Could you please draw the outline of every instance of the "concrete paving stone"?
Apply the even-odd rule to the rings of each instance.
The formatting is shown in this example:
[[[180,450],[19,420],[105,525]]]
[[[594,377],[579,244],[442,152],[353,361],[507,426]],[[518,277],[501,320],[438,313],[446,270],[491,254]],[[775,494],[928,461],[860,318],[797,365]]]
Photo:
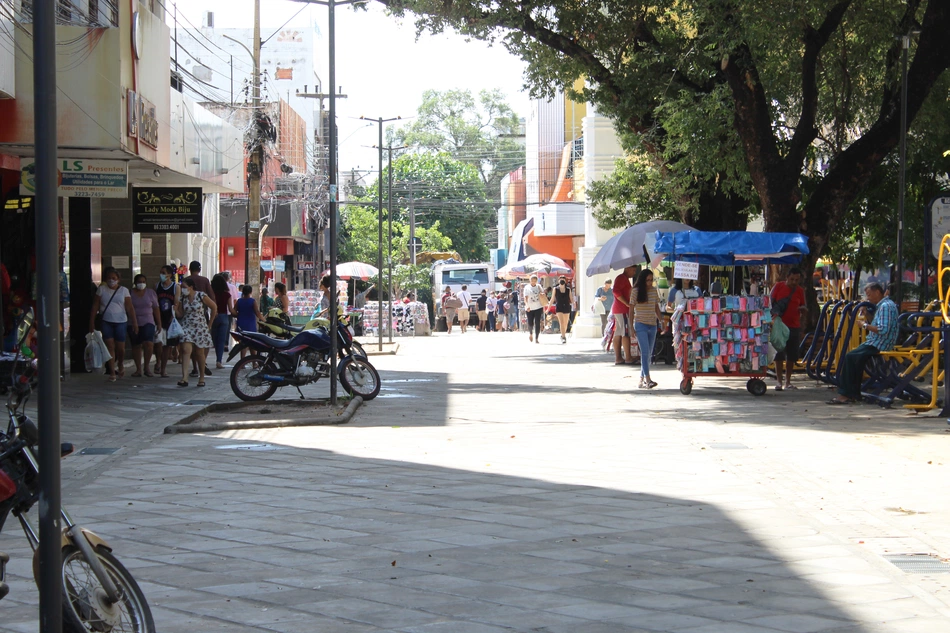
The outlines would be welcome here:
[[[748,620],[744,623],[759,626],[763,626],[795,633],[816,633],[830,629],[837,628],[848,623],[848,622],[840,618],[831,619],[807,614],[776,614]]]
[[[688,629],[688,633],[775,633],[780,630],[777,629],[743,623],[729,622],[721,622],[719,623],[708,624]]]
[[[632,621],[620,620],[625,624],[633,624],[639,628],[654,631],[680,631],[710,624],[717,624],[717,620],[680,613],[660,612],[655,612],[651,614],[639,616]]]
[[[550,611],[577,618],[594,621],[621,621],[625,623],[635,624],[638,618],[655,613],[650,610],[631,606],[586,600],[550,609]]]
[[[444,621],[423,625],[404,627],[399,630],[403,633],[501,633],[510,629],[492,626],[474,622]]]
[[[682,609],[683,613],[725,622],[740,622],[759,617],[775,614],[776,610],[737,604],[725,604],[716,602],[710,604],[693,606]],[[841,613],[839,609],[829,609],[832,615],[837,615]]]
[[[476,614],[469,616],[471,620],[484,624],[501,627],[506,629],[529,632],[546,631],[553,626],[573,625],[577,631],[584,630],[592,623],[585,620],[545,611],[498,605],[496,606],[487,606]]]

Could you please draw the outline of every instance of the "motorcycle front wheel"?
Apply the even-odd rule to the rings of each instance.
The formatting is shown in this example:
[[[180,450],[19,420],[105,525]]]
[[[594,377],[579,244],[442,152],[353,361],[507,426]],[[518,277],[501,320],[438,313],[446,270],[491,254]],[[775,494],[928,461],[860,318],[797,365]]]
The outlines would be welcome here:
[[[259,355],[250,355],[240,360],[232,369],[230,376],[230,383],[232,390],[242,401],[264,401],[271,397],[279,387],[274,383],[263,381],[257,377],[265,367],[266,359]]]
[[[352,352],[354,356],[359,356],[365,359],[369,357],[368,356],[360,343],[353,339],[351,346]]]
[[[129,571],[107,550],[101,547],[95,548],[96,555],[117,588],[120,599],[116,604],[109,604],[106,595],[92,569],[75,546],[69,545],[62,549],[63,623],[63,631],[71,633],[87,633],[91,631],[106,633],[154,633],[156,629],[151,612],[144,595]]]
[[[367,359],[356,356],[349,356],[341,362],[338,369],[340,380],[345,390],[353,396],[360,395],[365,402],[378,396],[381,386],[381,381],[378,373],[374,367],[369,363]]]

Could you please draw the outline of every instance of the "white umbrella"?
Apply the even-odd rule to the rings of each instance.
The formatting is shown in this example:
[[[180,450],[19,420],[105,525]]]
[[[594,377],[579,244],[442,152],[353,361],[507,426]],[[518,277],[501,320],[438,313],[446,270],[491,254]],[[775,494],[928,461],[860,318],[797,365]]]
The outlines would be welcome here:
[[[651,249],[655,243],[655,231],[676,232],[693,229],[689,226],[678,222],[661,220],[642,223],[629,227],[606,242],[591,262],[586,271],[588,277],[598,274],[603,274],[613,270],[621,270],[626,267],[645,263],[658,257]],[[649,256],[644,255],[645,248]],[[660,261],[658,258],[654,265]]]
[[[338,278],[347,280],[356,279],[367,280],[377,275],[378,271],[376,267],[360,262],[355,261],[338,264],[336,268]],[[323,274],[329,274],[328,270]]]
[[[496,271],[496,275],[505,279],[524,278],[536,273],[539,277],[551,276],[573,276],[573,270],[561,259],[555,256],[547,254],[533,254],[524,259],[501,268]]]

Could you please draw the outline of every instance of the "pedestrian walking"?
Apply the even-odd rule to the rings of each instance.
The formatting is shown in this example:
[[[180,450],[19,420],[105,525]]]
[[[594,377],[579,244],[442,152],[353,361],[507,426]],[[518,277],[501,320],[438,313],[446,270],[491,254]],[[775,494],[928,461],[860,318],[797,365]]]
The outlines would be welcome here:
[[[224,275],[218,274],[211,279],[211,285],[214,292],[214,299],[216,306],[216,316],[211,323],[211,333],[216,355],[216,369],[223,369],[224,352],[226,351],[228,339],[230,334],[230,316],[234,308],[234,301]]]
[[[175,307],[176,316],[180,319],[183,332],[181,345],[182,349],[181,365],[182,369],[182,380],[176,384],[180,387],[188,387],[188,361],[193,358],[197,364],[197,372],[192,375],[198,377],[197,387],[205,387],[206,350],[212,348],[213,344],[206,309],[210,311],[210,319],[212,323],[217,314],[217,307],[215,301],[205,293],[197,290],[194,279],[190,277],[183,280],[180,298]]]
[[[157,294],[153,289],[147,287],[147,277],[143,274],[139,274],[134,277],[134,287],[131,293],[131,300],[136,317],[138,327],[137,332],[132,334],[131,339],[134,363],[136,368],[133,377],[152,377],[151,364],[156,333],[161,327],[161,319]]]
[[[496,328],[496,319],[497,301],[494,293],[489,293],[487,296],[487,331],[494,332]]]
[[[188,267],[189,275],[186,279],[192,279],[195,285],[196,290],[210,297],[213,302],[215,298],[215,294],[209,279],[201,274],[202,266],[197,260],[190,262]],[[196,355],[192,355],[192,369],[191,376],[196,377],[200,376]],[[203,375],[208,376],[213,375],[206,363]],[[205,357],[213,348],[213,343],[204,350]],[[208,314],[210,323],[210,316]]]
[[[264,321],[264,317],[258,308],[256,300],[252,296],[252,288],[249,284],[241,287],[241,297],[233,305],[232,313],[236,320],[236,325],[238,330],[244,332],[257,332],[257,325],[258,321]],[[241,350],[241,359],[251,350],[246,348]]]
[[[458,310],[462,303],[452,292],[450,286],[446,286],[443,294],[441,300],[442,309],[446,320],[446,330],[447,334],[451,334],[455,318]]]
[[[573,299],[571,290],[568,286],[566,277],[560,275],[558,283],[553,292],[553,301],[555,305],[555,312],[559,328],[560,336],[562,344],[566,343],[566,335],[569,321],[573,305]]]
[[[509,282],[509,290],[507,294],[506,309],[508,317],[508,327],[509,331],[520,331],[519,292],[517,288],[511,288]]]
[[[112,358],[106,363],[110,382],[115,382],[118,377],[124,376],[125,345],[130,324],[132,333],[137,333],[138,327],[129,289],[120,285],[120,273],[113,267],[106,267],[103,272],[103,282],[98,288],[95,295],[90,316],[89,333],[95,332],[97,317],[101,318],[99,326],[104,341]]]
[[[470,310],[472,302],[472,296],[467,290],[467,285],[461,285],[461,291],[454,295],[461,301],[461,305],[458,309],[458,316],[461,330],[463,334],[466,333],[470,318]]]
[[[632,332],[630,322],[630,300],[632,287],[630,279],[635,271],[635,266],[628,266],[614,279],[613,288],[613,301],[611,309],[611,313],[614,318],[614,326],[613,345],[616,365],[634,364],[631,354],[630,339]]]
[[[539,338],[543,323],[546,298],[540,285],[538,285],[538,279],[537,275],[531,275],[528,285],[524,287],[523,292],[524,303],[527,319],[527,327],[529,334],[529,342],[539,343]]]
[[[478,321],[477,331],[483,332],[487,330],[488,318],[488,310],[487,312],[488,301],[487,290],[483,289],[476,299],[476,306]]]
[[[495,304],[495,318],[496,322],[495,331],[505,331],[507,326],[507,303],[504,292],[500,291],[496,293]]]
[[[159,334],[160,345],[156,350],[156,366],[155,371],[162,377],[167,377],[167,364],[173,353],[177,351],[181,338],[169,338],[167,334],[174,315],[174,307],[180,298],[180,285],[174,281],[176,273],[174,267],[167,265],[160,268],[159,283],[155,286],[155,291],[159,304],[160,322],[161,328]]]
[[[634,328],[640,351],[641,359],[641,377],[639,387],[651,389],[657,386],[650,376],[650,368],[653,350],[658,330],[662,331],[662,326],[657,325],[662,322],[662,314],[657,290],[654,286],[654,274],[649,268],[644,268],[639,275],[633,289],[632,303]]]
[[[612,280],[608,278],[605,281],[603,286],[597,289],[595,293],[595,300],[593,306],[594,313],[600,316],[602,328],[602,336],[604,336],[608,318],[608,316],[611,312],[613,301],[613,289]]]
[[[267,287],[262,287],[260,291],[260,309],[263,314],[267,314],[267,313],[275,304],[274,300],[270,295]]]

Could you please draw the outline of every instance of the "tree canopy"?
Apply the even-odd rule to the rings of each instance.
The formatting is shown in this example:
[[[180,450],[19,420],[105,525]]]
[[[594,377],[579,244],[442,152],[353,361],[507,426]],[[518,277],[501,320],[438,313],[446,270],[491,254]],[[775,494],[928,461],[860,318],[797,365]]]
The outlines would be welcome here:
[[[415,219],[417,237],[423,237],[422,230],[435,230],[449,241],[440,245],[423,241],[423,249],[436,251],[455,250],[467,261],[485,261],[488,256],[486,221],[495,214],[494,206],[487,198],[484,186],[474,166],[454,159],[445,153],[422,153],[401,155],[392,162],[393,181],[393,212],[394,228],[398,224],[406,227],[405,237],[407,241],[411,206]],[[377,200],[379,182],[367,187],[360,199],[369,202]],[[383,171],[384,205],[388,187],[388,171]],[[373,219],[377,212],[372,209]]]
[[[899,143],[902,43],[908,44],[907,119],[912,123],[950,62],[946,36],[950,31],[950,3],[933,0],[884,0],[872,4],[843,0],[803,0],[792,3],[704,0],[603,0],[593,3],[558,0],[379,0],[396,14],[415,13],[418,29],[436,32],[451,28],[471,37],[499,42],[528,63],[526,82],[535,96],[548,96],[584,77],[587,87],[573,97],[594,103],[600,112],[614,119],[634,162],[630,187],[657,193],[657,183],[670,185],[660,208],[696,213],[704,222],[733,224],[751,210],[761,210],[767,230],[801,232],[808,236],[811,253],[804,266],[810,269],[857,198],[876,177],[878,168]]]
[[[472,165],[477,171],[487,192],[495,196],[505,175],[524,164],[525,158],[524,146],[515,139],[521,132],[520,119],[506,101],[502,90],[481,90],[476,98],[469,89],[457,89],[445,91],[426,90],[414,120],[407,125],[394,130],[391,136],[392,145],[407,146],[417,151],[449,154],[453,159]]]

